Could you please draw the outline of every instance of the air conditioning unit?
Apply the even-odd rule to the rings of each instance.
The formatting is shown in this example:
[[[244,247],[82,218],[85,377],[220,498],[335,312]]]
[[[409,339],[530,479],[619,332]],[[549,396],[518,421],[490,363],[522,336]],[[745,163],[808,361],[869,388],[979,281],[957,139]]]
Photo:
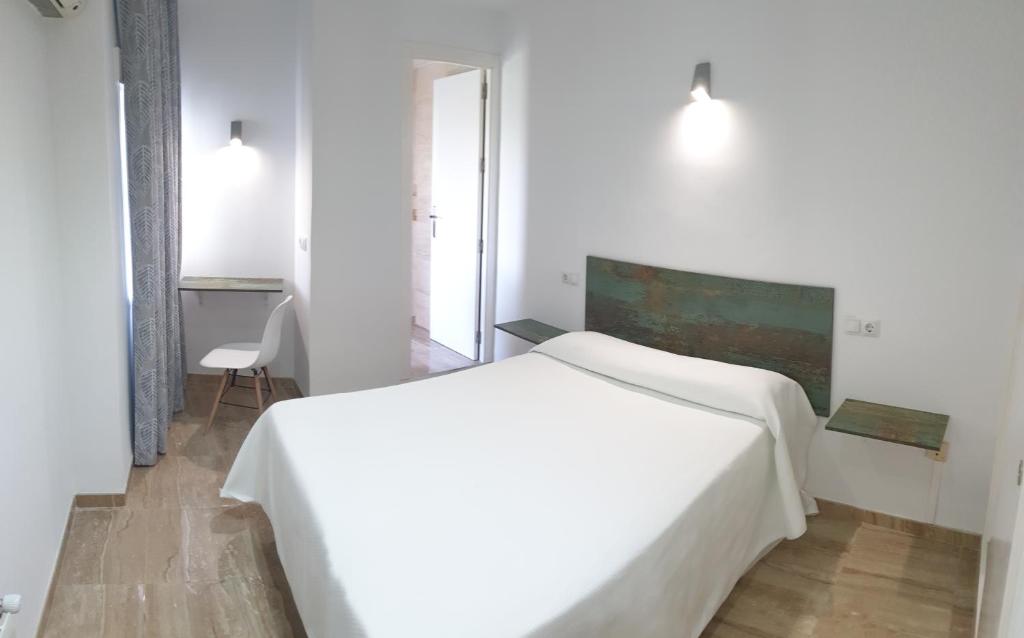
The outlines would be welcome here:
[[[44,17],[59,18],[69,17],[81,12],[82,6],[86,0],[28,0]]]

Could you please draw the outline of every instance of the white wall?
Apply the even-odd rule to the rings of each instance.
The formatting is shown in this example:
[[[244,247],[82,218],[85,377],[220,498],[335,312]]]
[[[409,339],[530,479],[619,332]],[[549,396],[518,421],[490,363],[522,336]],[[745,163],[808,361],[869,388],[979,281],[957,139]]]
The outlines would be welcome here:
[[[69,434],[75,454],[76,493],[124,493],[132,461],[130,436],[127,304],[124,280],[117,93],[118,77],[112,3],[97,2],[71,20],[47,20],[49,100],[53,110],[52,133],[56,152],[51,174],[57,176],[51,187],[56,195],[63,268],[62,286],[59,292],[63,304],[61,338],[61,364],[54,370],[63,373],[64,399],[72,425]]]
[[[0,592],[23,594],[23,610],[13,619],[20,635],[33,636],[41,613],[73,495],[77,492],[123,492],[129,467],[125,298],[119,249],[114,88],[112,18],[109,4],[95,3],[73,21],[46,21],[26,2],[4,2],[0,4],[0,84],[17,89],[0,91],[0,268],[7,286],[0,327],[7,364],[0,372],[0,481],[7,486],[0,537]]]
[[[410,234],[403,154],[403,136],[409,133],[406,103],[412,63],[406,59],[409,43],[428,43],[492,53],[500,52],[503,33],[499,13],[471,7],[448,7],[441,3],[386,0],[313,0],[310,25],[312,42],[309,65],[312,175],[311,180],[311,281],[308,344],[311,393],[318,394],[393,384],[407,375],[409,363],[410,301]]]
[[[298,241],[306,240],[306,248],[297,247],[294,253],[294,301],[296,322],[294,368],[294,378],[305,396],[311,396],[309,354],[312,334],[310,324],[311,286],[311,264],[312,180],[312,7],[311,0],[297,0],[296,5],[296,74],[295,79],[296,137],[294,166],[295,194],[294,235]]]
[[[47,60],[43,22],[27,2],[1,2],[0,7],[0,82],[19,89],[0,91],[0,193],[0,269],[7,284],[0,327],[7,364],[0,371],[0,479],[8,488],[4,506],[7,524],[0,526],[0,591],[24,594],[24,609],[16,620],[22,635],[31,636],[39,617],[74,490],[71,468],[66,464],[68,445],[61,407],[60,341],[56,337],[62,329],[60,296],[60,237],[50,165],[54,162],[46,81]]]
[[[180,0],[179,25],[182,85],[183,238],[182,275],[285,278],[289,292],[294,268],[295,149],[296,5],[286,0]],[[269,313],[282,296],[242,293],[202,293],[183,293],[186,349],[189,372],[217,373],[200,367],[197,362],[212,348],[231,341],[258,341]],[[271,368],[272,375],[294,376],[294,319],[289,313],[279,356]],[[231,120],[242,120],[245,149],[227,148]]]
[[[525,2],[505,73],[506,117],[517,107],[520,130],[503,130],[506,155],[513,136],[523,169],[515,173],[503,157],[502,218],[501,259],[516,268],[500,274],[500,321],[530,316],[569,328],[583,326],[584,290],[560,284],[560,271],[582,272],[588,254],[723,275],[836,287],[838,320],[849,314],[882,321],[881,339],[863,339],[836,333],[832,408],[849,396],[952,414],[950,462],[944,467],[937,522],[949,527],[981,531],[1000,403],[1005,389],[1017,298],[1024,273],[1021,167],[1024,159],[1022,8],[1008,0],[967,4],[945,1],[822,3],[808,1],[596,2]],[[918,451],[828,432],[815,437],[809,487],[817,496],[926,521],[932,464]],[[713,94],[721,100],[731,135],[722,151],[698,161],[680,123],[695,63],[711,60]]]
[[[527,39],[528,26],[517,21],[514,40],[510,41],[503,57],[503,89],[500,162],[501,168],[499,196],[497,264],[495,316],[497,322],[526,318],[524,312],[526,296],[527,222],[528,173],[529,95],[529,49]],[[532,347],[530,343],[498,330],[494,330],[495,360],[526,353]]]

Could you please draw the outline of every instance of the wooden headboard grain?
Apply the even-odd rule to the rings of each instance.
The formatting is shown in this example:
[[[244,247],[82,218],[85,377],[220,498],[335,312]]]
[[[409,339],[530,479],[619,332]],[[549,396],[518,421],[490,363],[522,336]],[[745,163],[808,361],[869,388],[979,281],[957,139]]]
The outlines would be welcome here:
[[[823,416],[830,415],[831,373],[835,289],[754,281],[645,266],[590,256],[587,261],[585,329],[669,352],[771,370],[797,381],[804,389],[816,413]]]

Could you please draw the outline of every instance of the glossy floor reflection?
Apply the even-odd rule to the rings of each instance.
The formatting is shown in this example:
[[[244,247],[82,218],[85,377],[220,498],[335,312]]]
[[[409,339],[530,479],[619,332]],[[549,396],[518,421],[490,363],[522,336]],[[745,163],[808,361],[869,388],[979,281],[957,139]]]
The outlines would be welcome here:
[[[701,638],[793,638],[800,637],[865,638],[904,637],[939,638],[972,636],[980,551],[971,543],[942,542],[857,520],[844,515],[840,508],[824,507],[822,515],[808,519],[809,531],[800,539],[780,544],[741,579]]]
[[[305,636],[279,562],[270,523],[258,506],[220,498],[218,493],[231,463],[255,419],[255,410],[221,405],[213,430],[204,434],[203,428],[216,388],[218,377],[189,376],[187,409],[170,425],[167,454],[153,468],[132,468],[125,507],[75,509],[42,634],[47,637],[140,636],[237,636],[270,637]],[[227,399],[238,404],[254,403],[253,392],[235,388]],[[283,398],[300,396],[293,384],[285,380],[277,387]]]

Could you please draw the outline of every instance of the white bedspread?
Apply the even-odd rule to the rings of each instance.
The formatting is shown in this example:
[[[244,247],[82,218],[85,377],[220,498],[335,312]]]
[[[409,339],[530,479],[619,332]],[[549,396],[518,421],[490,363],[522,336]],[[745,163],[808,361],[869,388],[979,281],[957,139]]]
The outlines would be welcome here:
[[[281,558],[307,632],[312,637],[431,638],[576,637],[697,637],[745,569],[773,542],[805,531],[799,489],[815,417],[798,385],[774,373],[666,354],[590,333],[573,333],[548,342],[530,354],[456,374],[389,388],[284,402],[271,407],[252,428],[227,479],[222,495],[262,503],[273,525]]]

